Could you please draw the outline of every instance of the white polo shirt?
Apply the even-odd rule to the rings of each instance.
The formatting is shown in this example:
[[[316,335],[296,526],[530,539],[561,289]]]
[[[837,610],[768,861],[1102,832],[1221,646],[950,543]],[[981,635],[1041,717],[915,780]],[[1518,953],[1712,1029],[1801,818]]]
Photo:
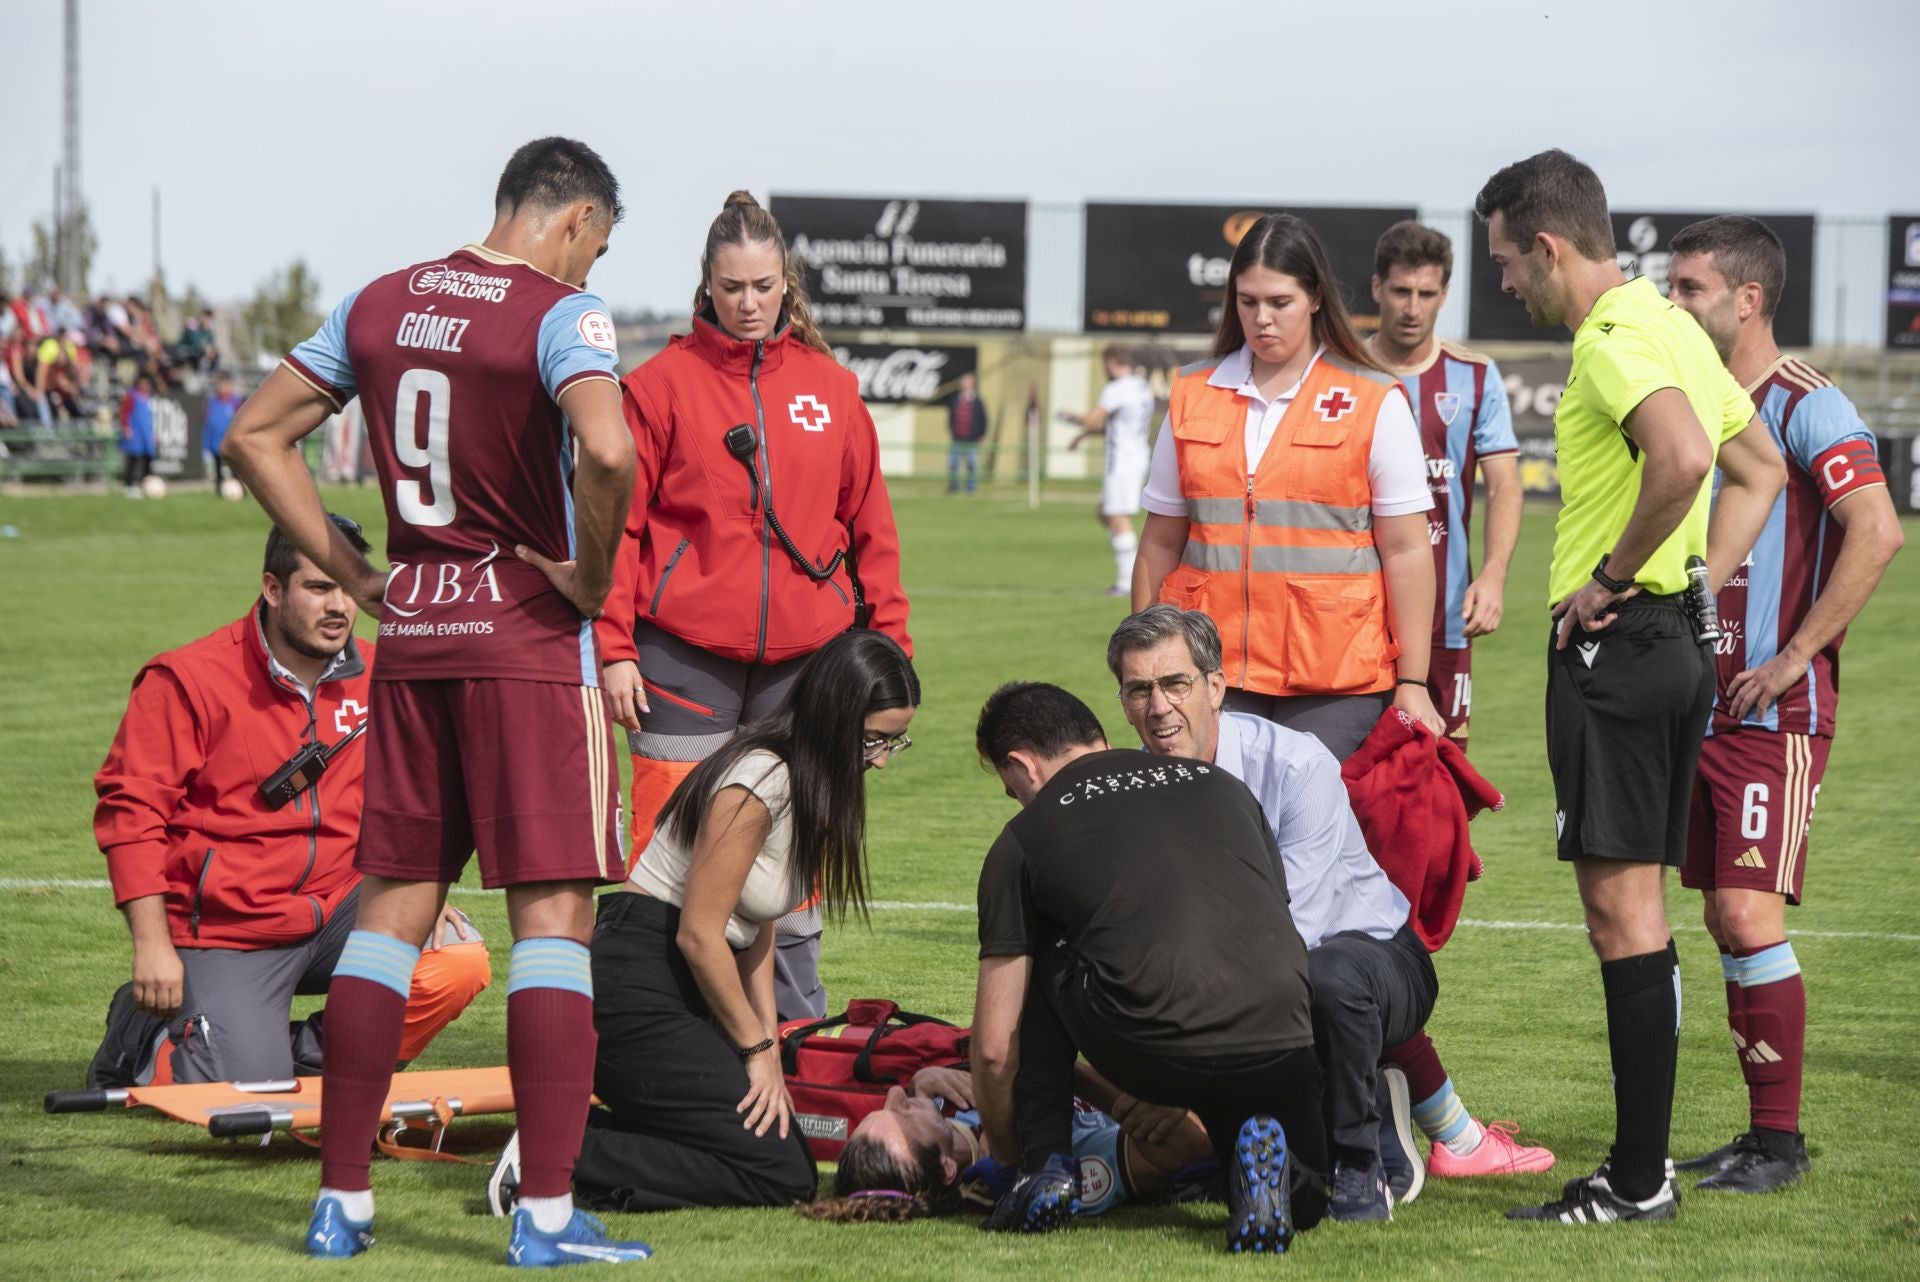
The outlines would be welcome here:
[[[1426,474],[1426,460],[1412,412],[1404,395],[1384,397],[1376,414],[1368,468],[1371,512],[1377,516],[1395,516],[1430,511],[1433,505]],[[1221,360],[1207,379],[1208,386],[1229,389],[1246,401],[1245,448],[1249,476],[1256,469],[1312,365],[1324,357],[1324,347],[1316,350],[1299,382],[1265,402],[1252,381],[1252,354],[1246,345]],[[1142,504],[1148,512],[1169,517],[1186,517],[1188,508],[1181,489],[1174,439],[1164,424],[1155,442]]]

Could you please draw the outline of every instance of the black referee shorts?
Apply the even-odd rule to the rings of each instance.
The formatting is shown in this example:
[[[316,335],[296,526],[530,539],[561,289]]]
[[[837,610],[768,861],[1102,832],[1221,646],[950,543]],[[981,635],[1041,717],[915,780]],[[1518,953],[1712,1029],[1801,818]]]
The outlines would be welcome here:
[[[1711,648],[1695,639],[1680,597],[1642,596],[1621,603],[1616,620],[1602,632],[1574,632],[1564,650],[1555,650],[1549,633],[1546,715],[1548,757],[1555,788],[1558,857],[1563,860],[1596,857],[1679,866],[1684,863],[1690,797],[1716,685]]]

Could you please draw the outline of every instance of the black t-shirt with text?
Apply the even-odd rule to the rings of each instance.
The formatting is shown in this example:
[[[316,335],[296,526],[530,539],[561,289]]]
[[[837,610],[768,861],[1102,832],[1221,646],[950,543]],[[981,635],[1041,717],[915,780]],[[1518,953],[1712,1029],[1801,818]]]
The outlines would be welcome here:
[[[1312,1044],[1306,950],[1291,920],[1281,863],[1261,807],[1240,781],[1208,763],[1111,749],[1073,760],[1005,827],[986,858],[978,889],[980,957],[1032,955],[1062,943],[1075,955],[1095,1001],[1129,1037],[1171,1053],[1214,1054],[1292,1049]]]

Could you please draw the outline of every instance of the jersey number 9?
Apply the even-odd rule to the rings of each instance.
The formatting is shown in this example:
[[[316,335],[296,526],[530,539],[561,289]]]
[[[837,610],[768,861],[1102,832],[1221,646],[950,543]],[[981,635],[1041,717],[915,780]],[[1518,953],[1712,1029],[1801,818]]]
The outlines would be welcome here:
[[[397,482],[394,495],[401,518],[418,526],[441,527],[453,523],[456,513],[448,451],[451,383],[446,375],[439,371],[417,368],[406,371],[399,381],[394,417],[395,447],[398,460],[405,468],[427,468],[427,487],[412,477]],[[421,397],[426,400],[426,437],[424,447],[420,444],[418,422]],[[427,502],[422,490],[430,487],[432,502]]]

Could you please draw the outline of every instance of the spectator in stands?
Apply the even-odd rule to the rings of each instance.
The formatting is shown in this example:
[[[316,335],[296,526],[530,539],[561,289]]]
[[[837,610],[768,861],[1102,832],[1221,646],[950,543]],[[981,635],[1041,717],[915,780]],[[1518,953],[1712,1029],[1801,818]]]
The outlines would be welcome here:
[[[78,372],[78,347],[72,339],[61,333],[42,338],[36,349],[37,358],[42,373],[45,395],[51,412],[55,418],[69,420],[81,417],[80,384]]]
[[[293,996],[324,993],[356,920],[360,875],[353,869],[364,791],[366,748],[347,739],[364,725],[374,647],[352,635],[357,606],[275,528],[267,538],[259,598],[243,616],[199,640],[153,658],[136,675],[123,721],[95,781],[95,833],[132,938],[131,981],[113,995],[105,1040],[89,1072],[89,1085],[276,1079],[320,1071],[322,1012],[289,1025]],[[491,970],[484,944],[465,916],[450,908],[414,970],[400,1061],[410,1061],[487,986]],[[281,762],[321,742],[339,746],[327,768],[281,804],[263,798],[259,784]],[[368,547],[356,523],[331,519],[362,552]]]
[[[43,337],[50,329],[44,312],[29,297],[0,295],[0,303],[4,303],[10,322],[9,333],[18,333],[27,338]]]
[[[52,426],[52,410],[46,395],[45,380],[38,354],[39,341],[28,326],[19,322],[15,312],[16,324],[5,343],[5,355],[18,414],[23,418],[50,430]]]
[[[122,403],[120,417],[121,432],[119,446],[124,456],[123,483],[125,497],[133,499],[143,498],[142,485],[151,471],[155,448],[152,400],[155,383],[150,375],[141,372]]]
[[[85,322],[82,311],[57,284],[48,290],[43,308],[51,333],[64,335],[71,331],[84,329]]]
[[[15,411],[15,388],[9,361],[6,357],[4,350],[0,350],[0,429],[13,429],[19,427],[19,420]],[[6,341],[0,338],[0,348],[4,348]],[[0,458],[6,457],[5,451],[0,450]]]
[[[960,468],[963,462],[966,475],[965,492],[974,493],[977,488],[977,475],[980,443],[986,436],[988,423],[986,407],[977,392],[976,377],[971,371],[960,375],[958,388],[949,410],[950,447],[949,451],[947,493],[958,493]]]
[[[217,377],[213,396],[209,399],[203,426],[202,445],[203,451],[209,458],[216,492],[225,481],[227,465],[221,453],[221,446],[234,416],[244,398],[237,392],[233,377],[224,372]]]
[[[182,334],[170,353],[175,364],[200,371],[210,371],[219,365],[219,356],[213,331],[213,314],[211,308],[203,308],[198,315],[189,315],[184,319]]]

